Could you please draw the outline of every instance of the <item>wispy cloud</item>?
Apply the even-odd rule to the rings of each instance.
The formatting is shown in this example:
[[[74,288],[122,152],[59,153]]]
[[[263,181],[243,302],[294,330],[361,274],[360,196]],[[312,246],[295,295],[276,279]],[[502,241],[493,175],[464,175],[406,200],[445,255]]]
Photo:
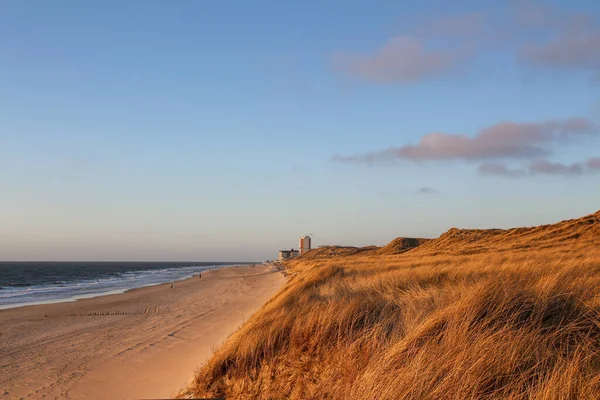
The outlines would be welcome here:
[[[552,162],[545,159],[536,159],[530,162],[526,169],[520,168],[511,168],[506,163],[500,162],[493,162],[481,164],[478,168],[479,174],[491,176],[502,176],[512,178],[521,178],[539,175],[568,176],[578,176],[596,169],[600,169],[600,158],[591,158],[585,163],[574,163],[568,164],[557,162]]]
[[[332,157],[332,161],[340,163],[364,163],[370,165],[378,161],[382,160],[381,154],[382,152],[371,152],[369,153],[360,154],[352,155],[335,155]]]
[[[561,12],[554,6],[550,4],[534,0],[517,0],[512,2],[511,13],[511,20],[515,22],[519,27],[532,29],[563,28],[566,14]]]
[[[580,164],[576,163],[570,164],[566,164],[555,162],[551,162],[547,160],[543,159],[533,160],[529,166],[529,170],[531,174],[558,175],[581,175],[583,172],[583,168]]]
[[[372,164],[402,160],[409,162],[452,161],[481,162],[477,170],[481,176],[499,176],[511,178],[520,178],[537,175],[572,176],[581,175],[592,170],[600,170],[600,158],[592,158],[587,161],[568,164],[549,161],[545,157],[554,154],[554,150],[566,143],[573,142],[600,133],[600,128],[588,119],[581,117],[574,117],[568,119],[526,123],[502,122],[480,130],[473,136],[442,133],[433,133],[423,136],[417,145],[408,145],[346,156],[338,155],[333,157],[332,161],[344,163]],[[512,160],[529,161],[526,167],[512,167],[505,162]],[[431,193],[427,187],[417,190],[422,193]]]
[[[430,195],[433,194],[438,194],[439,192],[437,190],[430,187],[420,187],[417,191],[418,193]]]
[[[590,158],[587,163],[587,167],[592,169],[596,169],[600,170],[600,157],[592,157],[594,158]]]
[[[590,134],[598,133],[598,127],[586,118],[578,117],[564,120],[550,120],[542,122],[530,123],[502,122],[481,130],[473,137],[464,135],[443,133],[431,133],[423,136],[417,145],[407,145],[400,147],[393,147],[383,150],[347,156],[334,156],[333,161],[344,162],[371,163],[388,160],[403,159],[416,161],[439,160],[458,160],[475,161],[501,159],[533,158],[552,154],[551,144]]]
[[[538,67],[560,69],[581,69],[592,70],[600,75],[600,21],[594,15],[569,11],[552,5],[529,0],[518,0],[510,2],[505,14],[499,13],[494,14],[476,11],[453,15],[443,15],[422,20],[415,25],[388,39],[387,43],[370,52],[343,51],[335,53],[333,58],[335,69],[370,82],[400,84],[411,83],[433,78],[452,71],[467,67],[470,61],[482,54],[499,51],[511,53],[525,64]]]
[[[466,66],[465,62],[486,52],[502,51],[511,53],[524,64],[537,67],[594,71],[600,76],[600,19],[592,14],[572,12],[553,5],[531,0],[513,0],[503,13],[474,12],[457,15],[444,15],[423,21],[390,40],[380,48],[372,52],[352,52],[338,53],[335,58],[337,68],[348,74],[373,82],[396,83],[409,83],[429,79]],[[558,154],[563,144],[581,142],[586,136],[600,134],[599,128],[590,118],[574,117],[534,122],[503,121],[475,132],[454,133],[435,131],[421,137],[417,142],[332,157],[335,162],[373,165],[378,163],[458,161],[479,163],[478,172],[483,176],[499,176],[518,178],[546,175],[574,176],[600,169],[600,158],[593,158],[585,162],[568,163],[554,162],[551,157]]]
[[[348,74],[376,82],[386,82],[405,83],[414,82],[440,74],[452,67],[458,62],[458,55],[448,51],[427,49],[421,39],[408,35],[402,35],[390,39],[383,47],[371,54],[363,54],[348,52],[339,52],[334,57],[334,64],[336,68]]]
[[[460,38],[470,38],[475,35],[479,35],[486,30],[486,27],[489,22],[489,13],[475,11],[461,14],[446,15],[431,19],[420,24],[416,29],[416,33],[424,37],[429,36],[439,37],[437,36]]]
[[[600,23],[589,14],[565,11],[549,4],[529,0],[519,2],[516,9],[517,21],[522,29],[536,32],[542,39],[521,45],[517,52],[518,58],[525,62],[536,66],[558,68],[580,68],[600,71]]]
[[[547,42],[538,44],[527,44],[521,47],[519,51],[519,58],[524,61],[537,66],[546,66],[556,68],[582,68],[600,71],[600,29],[596,29],[588,31],[569,32],[561,35],[557,38]]]
[[[468,61],[474,56],[476,47],[483,39],[488,37],[489,27],[489,14],[482,12],[469,12],[461,14],[444,15],[419,21],[413,26],[403,32],[388,39],[386,43],[374,51],[370,52],[342,51],[335,53],[333,57],[333,64],[336,69],[345,73],[371,82],[401,84],[412,83],[436,77],[465,67]]]
[[[509,168],[505,163],[501,162],[490,162],[482,164],[478,167],[478,172],[482,175],[502,176],[512,178],[521,178],[527,175],[526,171],[522,169]]]

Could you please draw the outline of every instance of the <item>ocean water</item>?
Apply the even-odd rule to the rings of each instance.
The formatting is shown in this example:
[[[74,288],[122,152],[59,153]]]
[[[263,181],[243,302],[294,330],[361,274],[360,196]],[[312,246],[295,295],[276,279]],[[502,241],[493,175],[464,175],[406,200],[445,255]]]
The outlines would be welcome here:
[[[131,289],[173,281],[182,280],[204,271],[230,265],[239,265],[244,263],[186,262],[0,262],[0,309],[12,308],[25,305],[72,301],[106,294],[121,293]]]

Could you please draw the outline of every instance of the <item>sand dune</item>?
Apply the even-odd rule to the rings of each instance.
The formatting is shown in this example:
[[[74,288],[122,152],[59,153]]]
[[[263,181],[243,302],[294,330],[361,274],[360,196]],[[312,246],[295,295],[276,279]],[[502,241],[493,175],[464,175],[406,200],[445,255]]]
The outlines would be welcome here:
[[[239,399],[319,398],[338,399],[600,399],[600,212],[555,224],[528,228],[476,230],[452,229],[435,239],[427,241],[398,239],[382,249],[374,248],[327,247],[314,250],[286,263],[290,279],[284,288],[220,348],[181,396],[223,396]]]
[[[187,384],[195,369],[205,361],[219,344],[280,288],[284,281],[283,275],[261,265],[227,268],[203,273],[201,279],[194,278],[174,283],[173,289],[167,284],[133,290],[123,294],[106,296],[76,302],[24,307],[0,311],[0,398],[15,398],[104,399],[150,398],[169,397]]]

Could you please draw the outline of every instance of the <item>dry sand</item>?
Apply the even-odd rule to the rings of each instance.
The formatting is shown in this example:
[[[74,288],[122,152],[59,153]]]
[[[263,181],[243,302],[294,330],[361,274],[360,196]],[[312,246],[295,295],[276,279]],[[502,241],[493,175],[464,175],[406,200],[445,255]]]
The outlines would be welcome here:
[[[75,302],[23,307],[0,311],[0,398],[116,399],[159,398],[169,397],[187,384],[195,370],[212,355],[213,350],[276,292],[285,283],[282,274],[271,270],[267,265],[225,268],[203,273],[201,280],[197,277],[174,283],[172,290],[170,283],[133,290],[122,294],[104,296]]]

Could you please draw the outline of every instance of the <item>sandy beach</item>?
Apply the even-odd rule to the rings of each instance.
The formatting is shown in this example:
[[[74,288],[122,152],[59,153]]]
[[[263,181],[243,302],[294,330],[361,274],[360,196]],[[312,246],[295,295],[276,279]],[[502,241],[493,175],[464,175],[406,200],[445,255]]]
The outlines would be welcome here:
[[[196,277],[174,283],[172,288],[170,283],[75,302],[30,306],[0,311],[0,398],[103,399],[168,398],[186,385],[195,370],[212,355],[214,349],[283,286],[284,279],[281,273],[272,272],[269,266],[258,265],[224,268],[203,273],[201,279]]]

